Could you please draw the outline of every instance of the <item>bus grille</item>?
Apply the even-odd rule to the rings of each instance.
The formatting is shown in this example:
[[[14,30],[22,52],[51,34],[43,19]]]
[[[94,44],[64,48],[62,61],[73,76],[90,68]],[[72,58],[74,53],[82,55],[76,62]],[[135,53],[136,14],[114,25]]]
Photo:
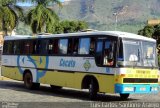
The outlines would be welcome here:
[[[123,83],[158,83],[158,79],[154,79],[140,78],[124,78],[123,81]]]

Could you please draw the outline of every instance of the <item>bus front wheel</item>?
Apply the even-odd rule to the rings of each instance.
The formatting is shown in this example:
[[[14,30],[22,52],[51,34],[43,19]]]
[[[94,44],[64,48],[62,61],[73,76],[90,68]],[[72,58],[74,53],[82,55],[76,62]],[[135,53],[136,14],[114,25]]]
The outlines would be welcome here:
[[[129,94],[120,94],[121,101],[122,100],[127,100],[129,96]]]
[[[91,100],[95,100],[97,96],[97,92],[98,92],[97,86],[94,80],[92,78],[89,84],[89,97]]]
[[[27,89],[38,89],[40,85],[40,83],[33,83],[33,79],[31,74],[32,73],[29,72],[25,73],[24,78],[24,84]]]

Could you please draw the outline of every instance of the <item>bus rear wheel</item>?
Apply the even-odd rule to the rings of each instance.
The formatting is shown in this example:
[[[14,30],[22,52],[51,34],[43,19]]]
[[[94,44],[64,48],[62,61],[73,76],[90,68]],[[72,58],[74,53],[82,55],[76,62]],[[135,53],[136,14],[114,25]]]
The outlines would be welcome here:
[[[92,78],[89,84],[89,97],[91,100],[95,100],[97,96],[98,88],[97,90],[97,85],[93,79]]]
[[[33,83],[33,78],[30,72],[26,72],[28,73],[25,73],[24,78],[24,84],[27,89],[38,89],[40,87],[40,83]]]
[[[130,94],[120,94],[121,101],[122,100],[127,100]]]

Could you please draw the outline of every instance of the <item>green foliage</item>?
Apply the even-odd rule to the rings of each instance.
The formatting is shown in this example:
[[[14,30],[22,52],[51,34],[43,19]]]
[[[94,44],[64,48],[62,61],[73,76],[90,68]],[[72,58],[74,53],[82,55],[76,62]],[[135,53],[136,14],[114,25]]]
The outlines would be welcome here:
[[[13,4],[16,3],[16,0],[1,0],[0,2],[0,6],[5,6],[9,4]]]
[[[17,26],[18,22],[19,19],[23,19],[23,14],[22,9],[18,6],[17,6],[13,3],[16,3],[16,0],[1,0],[0,3],[0,30],[4,31],[6,36],[8,34],[8,30],[10,32]]]
[[[82,21],[72,21],[64,20],[66,21],[62,21],[58,23],[53,27],[51,27],[53,28],[47,31],[53,33],[55,34],[64,33],[71,33],[80,31],[88,28],[88,26],[86,22]]]
[[[29,25],[27,25],[23,22],[19,22],[18,26],[16,28],[16,34],[25,35],[32,35],[32,31],[30,29]]]
[[[49,33],[58,34],[64,33],[64,29],[61,23],[57,23],[55,26],[55,29],[51,29],[53,30]]]
[[[151,38],[155,32],[155,30],[154,26],[150,26],[148,25],[144,27],[144,29],[138,31],[138,34],[141,35],[148,37],[150,37]]]
[[[146,26],[142,29],[138,31],[138,34],[141,35],[148,37],[153,38],[157,40],[158,44],[160,44],[160,36],[159,38],[160,34],[160,23],[159,25],[151,26],[148,25]]]
[[[158,53],[157,57],[158,55],[158,64],[160,67],[160,55]]]
[[[60,6],[60,4],[59,0],[30,0],[33,2],[37,4],[35,8],[31,9],[28,13],[26,18],[26,22],[29,26],[30,25],[32,32],[35,34],[42,32],[47,32],[52,30],[55,25],[55,23],[59,21],[59,17],[57,15],[52,9],[46,7],[49,5],[49,4],[55,2],[53,3],[58,3]]]
[[[155,31],[152,37],[157,40],[157,45],[159,50],[158,51],[159,55],[160,53],[160,24],[155,26],[154,25]]]

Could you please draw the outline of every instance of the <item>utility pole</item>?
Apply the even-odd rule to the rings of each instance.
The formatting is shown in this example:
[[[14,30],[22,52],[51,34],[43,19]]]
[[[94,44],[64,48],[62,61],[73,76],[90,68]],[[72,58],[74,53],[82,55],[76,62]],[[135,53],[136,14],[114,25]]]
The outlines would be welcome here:
[[[115,17],[115,32],[117,30],[117,26],[118,18],[118,14],[117,13],[113,13],[113,14]]]
[[[124,15],[126,13],[128,6],[123,7],[121,10],[120,10],[114,13],[113,12],[113,16],[115,16],[115,32],[117,30],[118,22],[118,16],[120,15]]]

